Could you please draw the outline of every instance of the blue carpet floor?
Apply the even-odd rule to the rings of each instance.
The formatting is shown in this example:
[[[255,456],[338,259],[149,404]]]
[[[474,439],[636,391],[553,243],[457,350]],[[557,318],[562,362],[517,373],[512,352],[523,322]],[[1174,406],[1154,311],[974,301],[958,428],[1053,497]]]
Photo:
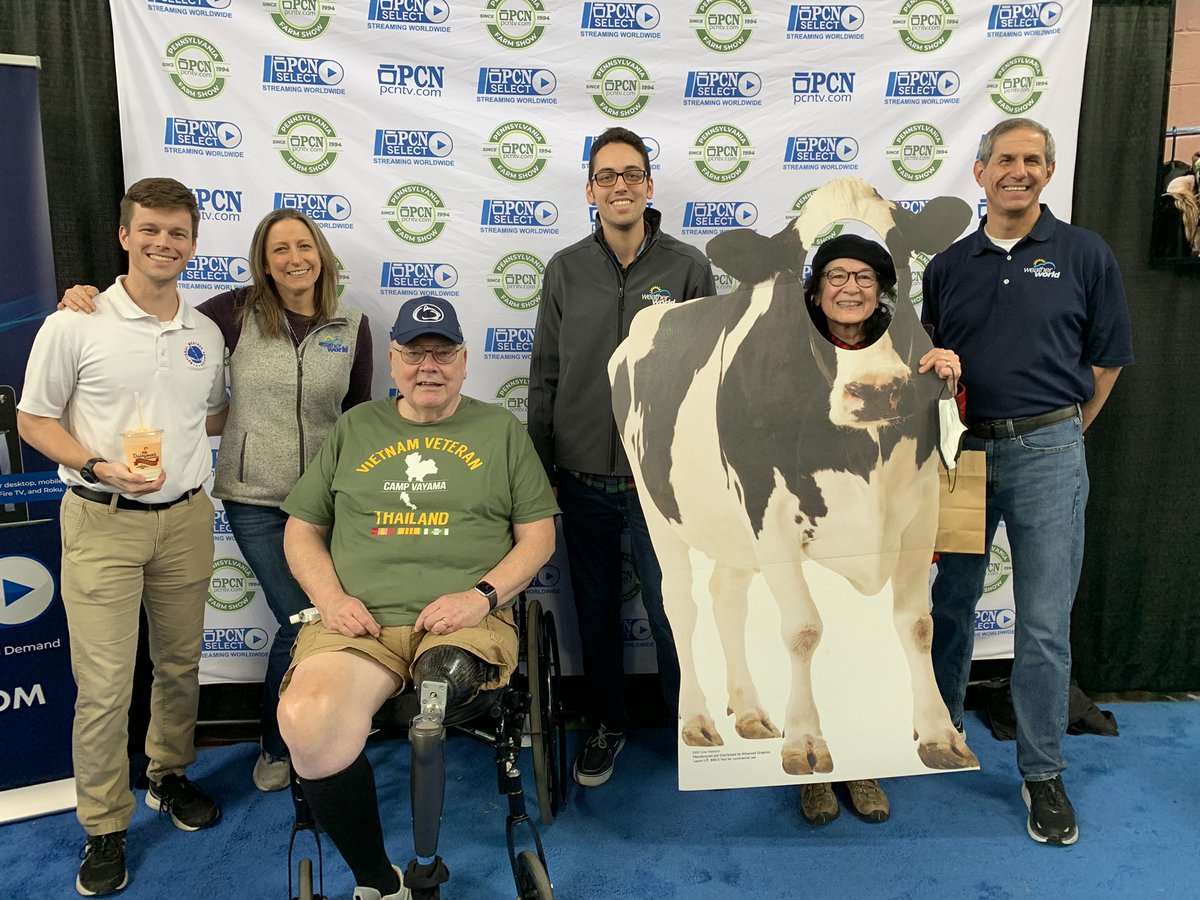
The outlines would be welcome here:
[[[673,740],[666,728],[634,731],[610,783],[586,791],[574,785],[555,825],[542,830],[557,898],[724,900],[728,898],[1047,898],[1200,897],[1200,769],[1195,765],[1200,739],[1200,704],[1161,702],[1113,705],[1122,732],[1119,738],[1067,737],[1067,784],[1080,817],[1081,839],[1072,848],[1043,847],[1027,838],[1013,743],[997,743],[978,720],[967,721],[972,744],[983,766],[977,773],[896,779],[886,783],[894,813],[889,823],[867,825],[847,811],[826,827],[812,828],[801,817],[796,787],[683,793],[676,791]],[[209,900],[287,897],[286,841],[293,810],[287,793],[264,795],[252,788],[249,776],[257,747],[246,744],[202,751],[191,774],[223,803],[223,819],[209,830],[187,835],[140,803],[129,833],[130,886],[118,896],[134,900]],[[459,736],[447,744],[449,780],[441,850],[453,873],[444,898],[510,898],[515,895],[504,846],[505,799],[496,793],[494,764],[487,747]],[[82,834],[71,812],[0,827],[0,898],[75,898],[74,880]],[[372,745],[392,859],[402,865],[412,853],[407,815],[408,749],[405,742]],[[337,900],[350,900],[353,879],[333,852],[326,859],[326,892]],[[527,755],[530,808],[536,809]]]

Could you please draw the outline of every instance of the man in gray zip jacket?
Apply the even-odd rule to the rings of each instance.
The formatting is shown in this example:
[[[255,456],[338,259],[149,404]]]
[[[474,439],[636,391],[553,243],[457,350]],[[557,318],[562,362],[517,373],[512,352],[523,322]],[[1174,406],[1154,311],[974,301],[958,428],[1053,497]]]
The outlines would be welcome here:
[[[634,314],[653,304],[676,302],[716,294],[714,276],[703,253],[660,230],[661,213],[646,206],[654,190],[647,150],[639,135],[615,126],[597,137],[591,147],[585,196],[597,208],[595,232],[552,257],[545,271],[531,358],[528,431],[558,496],[578,621],[589,713],[596,727],[575,762],[574,779],[583,786],[602,785],[611,775],[616,756],[624,746],[627,715],[624,699],[620,533],[623,521],[628,527],[633,559],[656,647],[658,671],[669,711],[676,714],[679,683],[678,661],[661,594],[661,573],[641,509],[629,462],[620,444],[612,414],[607,362],[626,335]]]

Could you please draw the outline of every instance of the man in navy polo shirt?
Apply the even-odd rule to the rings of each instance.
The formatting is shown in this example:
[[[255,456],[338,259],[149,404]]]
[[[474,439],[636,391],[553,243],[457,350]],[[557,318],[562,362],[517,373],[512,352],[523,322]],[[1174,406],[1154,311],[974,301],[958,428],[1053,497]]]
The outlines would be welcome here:
[[[986,193],[987,215],[977,230],[937,256],[925,270],[923,320],[934,327],[936,345],[954,349],[963,359],[969,432],[966,447],[986,450],[988,463],[986,527],[989,548],[1000,518],[1004,518],[1012,551],[1016,614],[1015,654],[1011,686],[1017,721],[1017,763],[1024,781],[1022,795],[1029,810],[1027,831],[1037,842],[1070,845],[1079,838],[1074,811],[1063,786],[1061,742],[1067,723],[1070,669],[1070,615],[1082,564],[1085,508],[1089,486],[1082,435],[1103,406],[1122,367],[1133,363],[1129,318],[1121,276],[1112,251],[1097,234],[1059,221],[1038,198],[1055,171],[1055,144],[1049,131],[1038,122],[1021,118],[1002,121],[982,138],[973,174]],[[983,589],[989,554],[941,554],[933,592],[933,666],[944,701],[960,729],[974,640],[974,609]]]

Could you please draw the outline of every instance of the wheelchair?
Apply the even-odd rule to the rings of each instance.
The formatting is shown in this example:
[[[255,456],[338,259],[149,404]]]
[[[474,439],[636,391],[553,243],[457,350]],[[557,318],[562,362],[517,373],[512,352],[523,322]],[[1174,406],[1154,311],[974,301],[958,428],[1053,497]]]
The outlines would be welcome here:
[[[386,702],[374,718],[375,733],[386,735],[407,729],[413,747],[412,788],[414,844],[420,856],[435,856],[438,839],[445,782],[442,748],[446,727],[478,740],[494,749],[499,793],[508,797],[506,824],[507,852],[519,900],[552,900],[554,895],[539,830],[527,811],[521,772],[517,765],[526,732],[531,750],[540,817],[544,827],[552,824],[566,795],[566,723],[561,701],[559,651],[553,614],[521,593],[514,604],[520,663],[507,684],[493,691],[482,692],[460,708],[445,709],[445,683],[425,681],[419,699],[413,690]],[[293,771],[291,790],[295,813],[288,848],[288,897],[292,900],[327,900],[323,885],[323,860],[318,827]],[[315,846],[316,860],[304,856],[294,865],[297,837],[308,831]],[[518,849],[518,834],[525,834],[528,849]]]

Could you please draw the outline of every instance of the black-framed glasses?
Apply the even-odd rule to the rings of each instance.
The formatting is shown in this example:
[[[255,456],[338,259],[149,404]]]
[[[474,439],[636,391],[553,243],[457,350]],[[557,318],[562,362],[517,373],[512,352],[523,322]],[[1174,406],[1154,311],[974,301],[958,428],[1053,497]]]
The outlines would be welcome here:
[[[402,360],[405,364],[415,365],[423,363],[427,354],[432,354],[435,362],[442,365],[447,365],[453,362],[463,347],[462,345],[442,345],[437,347],[427,348],[414,345],[410,346],[394,345]]]
[[[838,287],[845,285],[852,274],[842,269],[832,269],[823,273],[823,277],[833,286]],[[869,269],[865,269],[853,273],[857,285],[862,288],[869,288],[875,286],[877,282],[877,276],[875,272]]]
[[[590,179],[597,184],[606,187],[613,186],[618,178],[622,178],[627,186],[638,185],[646,181],[648,174],[645,170],[633,168],[619,172],[607,169],[596,172]]]

